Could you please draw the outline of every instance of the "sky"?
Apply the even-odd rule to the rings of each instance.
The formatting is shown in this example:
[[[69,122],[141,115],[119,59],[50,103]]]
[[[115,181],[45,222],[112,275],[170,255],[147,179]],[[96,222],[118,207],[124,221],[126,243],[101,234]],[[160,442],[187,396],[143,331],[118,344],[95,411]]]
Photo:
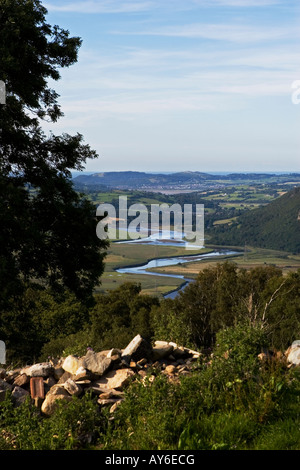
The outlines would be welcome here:
[[[59,102],[65,115],[55,124],[44,124],[45,132],[83,134],[85,143],[97,152],[99,158],[87,161],[85,170],[92,172],[121,171],[171,172],[179,171],[222,172],[247,172],[300,171],[300,105],[294,102],[293,95],[300,87],[300,0],[48,0],[41,3],[49,10],[46,19],[51,24],[69,30],[71,36],[80,36],[82,41],[77,64],[61,71],[61,80],[50,85],[60,94]]]

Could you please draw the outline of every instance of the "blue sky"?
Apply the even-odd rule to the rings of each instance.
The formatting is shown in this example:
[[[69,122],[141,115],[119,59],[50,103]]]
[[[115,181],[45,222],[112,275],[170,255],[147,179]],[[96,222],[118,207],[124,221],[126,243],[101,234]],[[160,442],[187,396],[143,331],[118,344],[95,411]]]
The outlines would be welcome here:
[[[300,5],[298,0],[88,0],[49,0],[41,2],[48,10],[47,21],[69,30],[71,35],[81,37],[83,41],[77,64],[61,72],[61,80],[52,85],[60,95],[60,103],[65,116],[55,125],[45,125],[45,131],[82,133],[86,141],[99,155],[99,159],[86,162],[86,171],[119,171],[126,170],[149,171],[300,171],[300,106],[292,103],[292,83],[300,79]]]

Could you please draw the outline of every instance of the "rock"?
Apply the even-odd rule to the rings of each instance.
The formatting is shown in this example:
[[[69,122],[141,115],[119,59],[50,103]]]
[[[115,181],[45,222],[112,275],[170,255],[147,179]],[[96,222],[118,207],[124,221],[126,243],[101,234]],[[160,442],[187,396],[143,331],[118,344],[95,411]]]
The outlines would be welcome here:
[[[73,355],[70,355],[66,357],[62,364],[62,369],[63,367],[64,371],[68,372],[71,374],[75,374],[80,365],[79,363],[79,359],[78,357]]]
[[[110,358],[111,358],[111,357],[116,355],[121,356],[121,350],[119,349],[114,348],[108,351],[110,352],[107,353],[107,357]]]
[[[73,377],[73,374],[67,371],[65,371],[58,381],[57,383],[60,384],[64,384],[68,379]]]
[[[183,346],[178,346],[177,343],[171,342],[168,343],[173,346],[173,350],[172,355],[173,355],[175,359],[181,358],[187,355],[186,348],[182,347]]]
[[[25,374],[30,377],[47,377],[53,373],[53,367],[51,363],[50,362],[46,362],[44,363],[38,363],[31,366],[28,366],[21,370],[20,375]]]
[[[15,401],[17,406],[20,406],[29,396],[29,392],[23,388],[19,386],[15,386],[12,392],[12,395]]]
[[[44,381],[45,386],[48,388],[48,392],[52,386],[53,387],[56,383],[55,377],[51,376],[49,377],[45,380]]]
[[[0,388],[0,403],[4,401],[6,397],[6,393],[8,393],[4,390],[1,390]]]
[[[103,406],[109,404],[115,404],[117,402],[121,401],[121,399],[117,398],[101,399],[99,398],[97,401],[97,403]]]
[[[57,406],[57,402],[58,400],[62,400],[66,402],[67,403],[71,401],[73,398],[69,395],[50,395],[45,398],[45,399],[42,404],[41,408],[41,412],[47,416],[49,416],[53,414]]]
[[[92,389],[96,392],[98,391],[102,393],[110,389],[121,389],[127,385],[130,379],[136,373],[129,368],[125,368],[123,369],[119,369],[109,372],[103,377],[96,381],[92,383]]]
[[[5,379],[8,383],[13,383],[13,382],[17,376],[21,374],[22,369],[21,368],[17,368],[19,369],[11,370],[7,371]]]
[[[72,397],[63,386],[59,385],[54,385],[46,395],[45,399],[42,404],[41,408],[41,412],[47,416],[48,416],[52,415],[55,410],[57,406],[57,400],[62,400],[66,402],[67,403],[71,401]]]
[[[110,409],[110,413],[114,413],[117,408],[122,402],[124,400],[119,400],[117,401],[112,405]]]
[[[0,379],[0,390],[7,391],[12,391],[13,387],[11,384],[2,379]]]
[[[53,373],[53,377],[57,380],[59,380],[61,378],[65,371],[61,366],[56,366],[55,368],[54,366]]]
[[[165,341],[155,341],[153,349],[153,359],[154,361],[168,357],[172,352],[173,354],[174,347],[173,345]]]
[[[86,355],[80,360],[81,366],[82,367],[89,370],[90,371],[95,374],[101,376],[109,369],[112,363],[112,359],[107,357],[100,352],[101,353],[96,353],[92,351],[88,351]]]
[[[28,375],[26,374],[20,374],[22,375],[18,375],[14,380],[13,385],[22,386],[28,383],[30,379]]]
[[[168,375],[174,375],[177,371],[176,367],[173,365],[169,365],[165,367],[164,372],[165,373]]]
[[[82,392],[82,387],[78,384],[74,382],[70,377],[64,384],[64,388],[67,390],[70,395],[79,396]]]
[[[287,362],[291,364],[292,365],[300,365],[300,341],[298,340],[293,342],[291,347],[286,351],[286,354]]]
[[[92,376],[91,372],[84,368],[85,367],[80,366],[76,372],[77,373],[73,376],[73,380],[77,382],[78,381],[90,380]]]
[[[112,389],[108,391],[100,394],[99,397],[99,398],[104,399],[122,397],[124,394],[124,392],[113,389]]]
[[[144,358],[151,359],[153,352],[152,346],[138,334],[127,346],[123,351],[121,357],[124,362],[129,363],[131,359],[136,362]]]

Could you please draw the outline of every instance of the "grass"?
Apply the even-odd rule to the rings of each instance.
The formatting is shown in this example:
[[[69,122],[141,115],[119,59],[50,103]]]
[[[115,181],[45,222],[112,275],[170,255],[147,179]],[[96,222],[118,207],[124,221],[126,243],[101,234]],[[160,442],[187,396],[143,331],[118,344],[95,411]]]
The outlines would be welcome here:
[[[133,244],[123,244],[111,243],[106,260],[105,271],[101,280],[101,286],[98,286],[97,291],[102,292],[117,288],[124,282],[128,281],[141,283],[143,293],[161,296],[180,287],[184,282],[183,280],[170,277],[164,277],[151,275],[120,274],[115,271],[118,267],[133,266],[145,264],[150,259],[166,257],[174,257],[182,255],[189,255],[199,253],[199,250],[191,250],[187,251],[182,247]],[[205,253],[212,250],[208,249],[203,249],[200,253]]]
[[[215,259],[205,260],[189,263],[179,266],[170,266],[158,268],[156,271],[167,274],[183,274],[191,278],[196,277],[197,274],[204,269],[211,267],[220,262],[226,259],[230,259],[236,263],[238,267],[248,269],[260,266],[272,265],[282,269],[284,274],[300,269],[300,255],[294,255],[286,252],[248,247],[246,253],[243,247],[233,247],[240,250],[242,254],[233,256],[221,256]]]
[[[160,297],[180,287],[184,282],[183,280],[170,277],[165,277],[152,275],[134,274],[121,274],[116,272],[117,268],[140,265],[144,264],[151,259],[166,257],[174,257],[184,255],[188,255],[211,252],[214,248],[217,250],[224,247],[213,246],[209,245],[203,250],[187,251],[182,247],[133,244],[123,244],[111,243],[106,260],[105,272],[102,277],[101,284],[96,290],[98,292],[105,292],[118,287],[123,283],[128,281],[136,283],[141,283],[142,292]],[[204,269],[215,265],[215,264],[229,259],[234,261],[240,268],[248,269],[259,266],[273,265],[281,269],[285,274],[291,271],[297,271],[300,267],[300,255],[294,255],[290,253],[272,250],[262,249],[247,246],[245,252],[245,247],[229,247],[235,250],[240,251],[240,255],[229,256],[227,255],[217,257],[213,259],[192,262],[170,266],[153,268],[148,271],[173,275],[182,275],[188,278],[196,278],[197,274]]]

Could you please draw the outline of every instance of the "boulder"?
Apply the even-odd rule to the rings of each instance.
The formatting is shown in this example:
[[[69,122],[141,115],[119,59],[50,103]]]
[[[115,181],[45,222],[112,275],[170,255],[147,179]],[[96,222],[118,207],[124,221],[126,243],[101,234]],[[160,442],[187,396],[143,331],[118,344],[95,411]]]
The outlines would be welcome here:
[[[28,375],[26,374],[19,374],[14,380],[13,385],[16,385],[21,387],[29,382],[30,379]]]
[[[90,371],[94,374],[101,376],[109,369],[112,363],[112,359],[107,357],[100,352],[96,353],[90,350],[87,353],[80,361],[80,366]],[[78,367],[75,372],[77,373]]]
[[[172,365],[167,365],[169,366],[166,366],[163,372],[164,373],[168,375],[175,375],[177,371],[177,370],[176,366]]]
[[[11,384],[6,381],[2,379],[0,379],[0,390],[7,391],[12,391],[13,387]]]
[[[153,359],[154,361],[162,359],[167,357],[173,352],[174,348],[174,346],[168,342],[164,341],[155,341],[153,348]]]
[[[29,396],[30,395],[28,391],[23,388],[19,386],[15,386],[12,392],[12,396],[17,406],[20,406]]]
[[[68,372],[71,374],[75,374],[80,365],[79,363],[79,359],[78,357],[73,355],[68,355],[64,360],[61,367],[62,367],[64,371]]]
[[[296,341],[294,341],[291,346],[286,352],[286,358],[288,363],[295,366],[300,365],[300,341],[298,340]]]
[[[44,415],[48,416],[52,415],[55,410],[57,406],[57,402],[58,400],[62,400],[67,403],[71,401],[72,397],[63,386],[59,385],[54,385],[46,395],[45,399],[42,404],[41,409],[41,411]]]
[[[64,388],[67,390],[70,395],[79,396],[82,392],[82,388],[79,384],[75,383],[72,379],[69,378],[64,384]]]
[[[47,377],[53,373],[53,366],[50,362],[46,362],[44,363],[38,363],[24,368],[20,371],[20,375],[25,374],[30,377]]]
[[[61,366],[55,366],[53,370],[53,375],[56,380],[59,380],[61,378],[65,371]]]
[[[109,372],[98,380],[92,383],[92,389],[96,392],[102,393],[108,390],[113,389],[123,389],[128,383],[131,377],[135,374],[133,370],[129,368],[125,368],[123,369],[119,369]]]
[[[153,350],[151,344],[145,340],[138,334],[127,346],[123,351],[121,357],[123,361],[129,364],[131,359],[136,362],[144,358],[150,359],[152,358]]]

